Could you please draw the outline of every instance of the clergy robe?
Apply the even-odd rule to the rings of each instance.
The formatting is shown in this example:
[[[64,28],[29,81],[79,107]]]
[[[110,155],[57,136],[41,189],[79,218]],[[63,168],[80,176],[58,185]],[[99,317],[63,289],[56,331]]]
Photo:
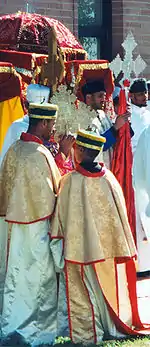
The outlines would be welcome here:
[[[138,154],[136,154],[136,151],[137,146],[140,136],[144,130],[150,123],[150,110],[146,107],[139,107],[133,104],[131,104],[131,125],[134,132],[134,136],[132,138],[131,142],[132,146],[133,160],[134,160],[135,153],[136,155],[136,162],[140,161],[141,157],[138,158]],[[138,256],[138,265],[137,269],[139,272],[148,271],[145,269],[150,269],[149,266],[149,262],[146,261],[147,257],[146,255],[149,253],[150,249],[149,245],[145,243],[144,244],[143,238],[144,240],[144,233],[141,218],[141,213],[139,209],[139,204],[137,201],[137,192],[135,195],[136,222],[136,237]],[[136,180],[138,180],[134,177],[134,173],[135,171],[134,169],[132,180],[133,178],[133,186],[136,187],[136,191],[138,190]],[[139,149],[138,152],[139,153]]]
[[[134,135],[131,142],[132,143],[132,147],[133,155],[134,155],[139,138],[146,126],[147,127],[150,123],[150,112],[147,107],[140,107],[133,104],[131,104],[131,124],[134,134]]]
[[[37,137],[27,134],[22,134],[22,140],[19,140],[12,145],[8,151],[1,166],[0,173],[0,245],[1,260],[0,265],[1,323],[1,327],[2,339],[17,334],[21,336],[24,340],[32,345],[38,344],[49,343],[53,340],[56,335],[57,297],[57,280],[52,257],[49,246],[49,236],[50,222],[55,203],[55,195],[57,192],[60,175],[54,160],[50,153]]]
[[[138,270],[141,272],[146,271],[150,271],[150,126],[144,130],[139,139],[134,157],[133,168],[134,186],[135,190],[136,206],[138,212],[137,219],[137,238],[138,260]]]
[[[103,110],[97,110],[97,117],[94,118],[92,122],[92,126],[98,131],[98,133],[106,138],[106,142],[104,145],[103,152],[100,153],[96,159],[96,160],[100,161],[104,161],[105,165],[110,169],[113,155],[113,146],[116,142],[116,137],[117,133],[115,130],[111,121],[108,117],[104,112]]]
[[[137,304],[136,289],[136,273],[133,259],[136,253],[135,246],[128,222],[124,198],[120,186],[112,173],[103,167],[100,171],[90,172],[86,169],[80,166],[75,171],[63,177],[61,181],[60,193],[58,197],[56,208],[51,226],[51,247],[55,263],[55,267],[60,274],[60,280],[58,314],[58,333],[67,335],[67,331],[74,342],[94,343],[101,341],[104,335],[116,337],[124,336],[124,334],[137,334],[137,330],[144,328],[139,319]],[[58,262],[57,249],[57,242],[63,242],[62,255]],[[133,325],[136,329],[132,329]]]
[[[29,117],[30,116],[26,115],[24,117],[17,120],[18,121],[13,122],[9,128],[5,137],[2,149],[0,156],[0,166],[5,156],[5,155],[12,144],[17,141],[20,137],[22,132],[27,132],[29,125]],[[59,153],[58,152],[59,147],[57,143],[55,143],[50,140],[50,141],[44,143],[45,146],[49,149],[53,156],[61,174],[62,175],[72,171],[72,163],[70,158],[64,158],[63,154]]]

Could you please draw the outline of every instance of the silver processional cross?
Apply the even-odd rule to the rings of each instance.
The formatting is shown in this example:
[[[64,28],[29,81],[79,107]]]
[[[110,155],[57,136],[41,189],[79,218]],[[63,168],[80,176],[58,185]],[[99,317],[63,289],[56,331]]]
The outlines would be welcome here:
[[[133,60],[133,52],[137,44],[133,36],[132,32],[129,32],[126,38],[122,44],[122,48],[123,47],[125,52],[124,55],[124,59],[122,60],[119,54],[118,54],[110,64],[110,68],[114,73],[115,77],[117,78],[117,77],[122,70],[124,76],[123,79],[129,79],[131,82],[132,78],[131,75],[133,72],[136,78],[137,78],[141,72],[143,72],[147,65],[140,55],[139,54],[135,60]]]

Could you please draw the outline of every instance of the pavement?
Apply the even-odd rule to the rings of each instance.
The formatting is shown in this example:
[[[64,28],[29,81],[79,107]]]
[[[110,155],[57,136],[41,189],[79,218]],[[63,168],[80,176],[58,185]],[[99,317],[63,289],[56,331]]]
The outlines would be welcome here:
[[[150,325],[150,278],[145,279],[139,280],[137,282],[137,291],[138,301],[139,313],[142,323],[149,323]]]

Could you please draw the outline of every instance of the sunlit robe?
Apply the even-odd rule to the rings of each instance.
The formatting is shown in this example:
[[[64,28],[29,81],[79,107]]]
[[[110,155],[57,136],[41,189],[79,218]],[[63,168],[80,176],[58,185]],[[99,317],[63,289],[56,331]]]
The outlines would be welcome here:
[[[137,305],[136,288],[136,273],[133,259],[136,253],[135,245],[133,240],[128,221],[125,204],[121,188],[112,173],[103,167],[101,171],[92,173],[78,166],[78,172],[75,171],[71,174],[66,175],[61,181],[61,187],[57,202],[56,208],[51,226],[51,247],[55,264],[55,267],[60,274],[58,317],[58,334],[65,335],[69,334],[71,338],[74,342],[94,343],[101,341],[104,336],[122,337],[127,334],[136,335],[143,326],[139,318]],[[62,256],[58,259],[57,243],[59,244]],[[136,327],[134,331],[133,326]]]
[[[0,265],[1,325],[1,338],[5,339],[11,335],[17,334],[21,336],[24,340],[32,345],[52,342],[57,334],[57,282],[55,269],[49,245],[50,220],[53,213],[60,175],[54,160],[50,153],[41,143],[39,139],[29,134],[24,134],[24,140],[19,140],[12,145],[8,151],[5,157],[0,170],[0,248],[1,260]]]
[[[138,212],[137,217],[137,238],[138,260],[138,270],[142,272],[145,271],[150,271],[150,126],[144,130],[140,137],[136,150],[134,157],[133,170],[133,181],[135,189],[136,207]]]

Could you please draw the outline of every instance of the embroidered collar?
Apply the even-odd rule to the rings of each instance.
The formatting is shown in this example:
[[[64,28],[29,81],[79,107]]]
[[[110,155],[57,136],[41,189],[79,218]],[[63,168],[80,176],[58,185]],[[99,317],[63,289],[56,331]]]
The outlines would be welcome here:
[[[106,169],[103,163],[100,163],[102,169],[100,170],[102,171],[96,172],[91,172],[87,170],[80,165],[77,165],[76,170],[76,171],[80,173],[84,176],[89,177],[101,177],[105,175],[106,171]]]
[[[43,144],[43,141],[39,138],[36,136],[29,133],[27,133],[23,132],[20,137],[21,140],[27,142],[35,142],[41,144]]]

